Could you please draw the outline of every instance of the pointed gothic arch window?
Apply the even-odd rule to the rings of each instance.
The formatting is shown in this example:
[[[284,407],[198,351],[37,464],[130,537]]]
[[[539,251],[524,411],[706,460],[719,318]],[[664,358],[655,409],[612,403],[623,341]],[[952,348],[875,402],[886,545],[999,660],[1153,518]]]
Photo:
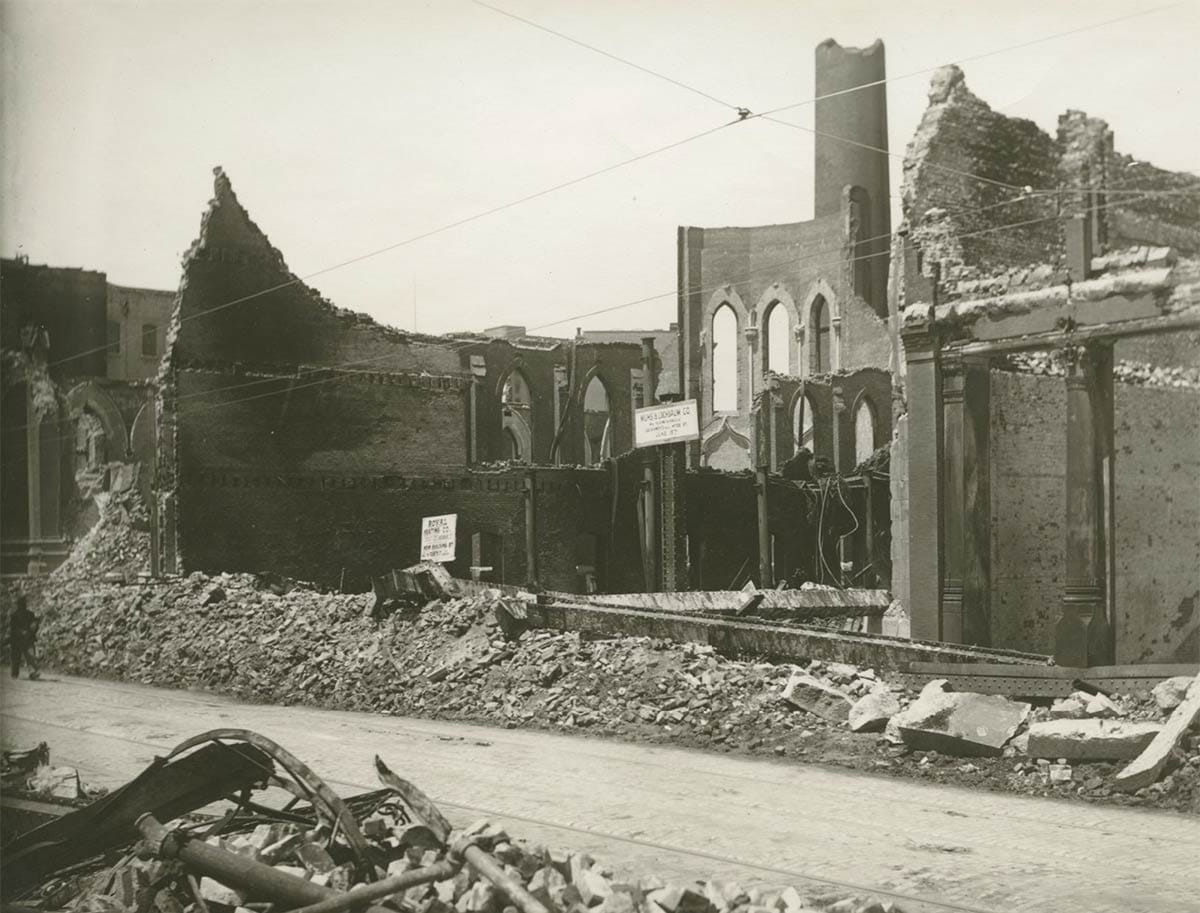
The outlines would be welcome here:
[[[830,317],[828,304],[823,296],[818,295],[812,303],[810,311],[809,328],[810,350],[810,373],[814,375],[828,374],[832,370],[831,350]]]
[[[812,401],[808,394],[804,392],[803,396],[798,397],[793,418],[793,432],[796,452],[806,448],[811,452],[815,454],[814,429],[814,411]]]
[[[584,398],[584,441],[585,465],[596,465],[611,457],[612,443],[611,415],[608,391],[600,375],[594,375],[585,389]]]
[[[505,381],[501,391],[502,420],[504,433],[504,458],[515,462],[531,462],[533,457],[533,438],[534,430],[532,410],[532,398],[528,380],[519,369],[514,369]]]
[[[727,303],[720,306],[713,315],[711,328],[713,412],[736,412],[738,408],[737,391],[737,347],[738,341],[737,318],[732,306]]]
[[[876,420],[874,409],[867,396],[861,396],[854,415],[855,441],[855,465],[860,465],[876,450],[874,445]]]
[[[790,374],[791,333],[790,318],[787,307],[776,300],[769,307],[764,324],[765,337],[763,350],[766,355],[765,370],[781,374]]]

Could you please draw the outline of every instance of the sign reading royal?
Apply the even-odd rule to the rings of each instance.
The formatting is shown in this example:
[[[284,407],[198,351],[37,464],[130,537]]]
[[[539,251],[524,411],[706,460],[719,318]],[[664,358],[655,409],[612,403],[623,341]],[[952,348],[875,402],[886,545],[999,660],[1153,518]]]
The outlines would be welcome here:
[[[642,408],[635,410],[635,448],[637,448],[699,439],[699,428],[697,403],[694,399]]]
[[[455,560],[457,514],[423,517],[421,536],[421,561],[447,562]]]

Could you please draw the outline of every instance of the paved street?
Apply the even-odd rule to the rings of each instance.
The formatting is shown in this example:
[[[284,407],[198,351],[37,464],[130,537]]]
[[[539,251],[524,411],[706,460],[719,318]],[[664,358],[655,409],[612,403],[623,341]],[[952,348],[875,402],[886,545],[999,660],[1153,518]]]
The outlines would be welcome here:
[[[503,823],[515,834],[559,846],[588,850],[620,872],[735,878],[747,883],[814,885],[810,879],[890,893],[906,910],[1039,911],[1082,913],[1200,910],[1200,820],[1175,814],[1116,809],[932,786],[787,763],[459,724],[307,709],[239,704],[215,696],[52,676],[41,682],[3,680],[2,703],[4,747],[49,741],[53,762],[76,765],[88,781],[112,787],[125,781],[157,754],[192,734],[226,725],[254,729],[276,739],[345,794],[375,788],[372,761],[375,752],[437,800],[457,825],[485,816]]]

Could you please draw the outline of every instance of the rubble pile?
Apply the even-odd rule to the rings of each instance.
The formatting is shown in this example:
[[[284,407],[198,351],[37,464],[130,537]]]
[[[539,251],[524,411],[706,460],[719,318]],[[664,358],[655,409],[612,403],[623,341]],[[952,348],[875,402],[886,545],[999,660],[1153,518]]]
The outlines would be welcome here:
[[[44,595],[41,643],[47,660],[64,671],[176,687],[203,687],[248,700],[598,733],[633,740],[798,758],[959,784],[1200,810],[1200,734],[1185,733],[1161,779],[1128,795],[1113,788],[1113,776],[1165,723],[1182,692],[1108,698],[1087,693],[1040,707],[996,696],[955,694],[932,684],[919,694],[891,685],[872,669],[816,660],[802,666],[723,657],[710,646],[633,637],[593,639],[579,633],[520,629],[499,594],[431,600],[373,620],[371,595],[331,594],[251,575],[192,575],[144,585],[121,585],[54,575]]]
[[[868,896],[825,891],[803,893],[792,887],[774,890],[727,881],[666,882],[654,876],[625,880],[585,853],[566,853],[513,838],[484,822],[467,831],[483,835],[502,866],[551,911],[610,913],[868,913],[904,913],[898,905]],[[53,879],[38,892],[40,902],[29,909],[57,910],[69,908],[80,913],[134,913],[150,895],[153,910],[172,913],[216,913],[236,910],[246,912],[255,901],[249,891],[232,889],[211,877],[194,878],[194,887],[179,863],[129,855],[118,864],[90,874]],[[206,838],[206,844],[270,865],[276,870],[341,892],[362,887],[350,862],[337,862],[324,845],[328,834],[288,823],[264,823],[245,833]],[[410,887],[391,897],[385,906],[410,913],[495,913],[514,909],[501,890],[468,866],[445,880]],[[404,830],[385,806],[362,823],[373,847],[383,859],[391,857],[383,871],[388,878],[438,864],[447,857],[444,851],[404,842]]]

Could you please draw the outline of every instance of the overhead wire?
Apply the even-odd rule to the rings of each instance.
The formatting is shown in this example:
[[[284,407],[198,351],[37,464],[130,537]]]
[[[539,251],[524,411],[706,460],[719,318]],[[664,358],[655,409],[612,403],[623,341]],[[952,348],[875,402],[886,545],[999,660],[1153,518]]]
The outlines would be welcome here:
[[[696,87],[683,82],[672,77],[590,44],[579,39],[507,10],[479,0],[469,0],[475,5],[489,10],[564,40],[600,55],[621,63],[720,105],[737,111],[740,107]]]
[[[740,113],[737,119],[580,176],[385,246],[255,292],[189,315],[185,319],[195,319],[226,308],[245,303],[271,293],[372,258],[512,208],[708,136],[748,119],[769,118],[778,113],[883,84],[933,72],[941,68],[944,64],[870,82],[757,113],[748,112],[692,86],[534,22],[477,0],[471,0],[477,4],[527,24],[705,97],[726,107],[733,107]],[[960,59],[955,63],[963,63],[985,58],[1172,8],[1182,4],[1174,3],[1102,21]],[[83,351],[53,362],[57,365],[109,349],[107,345]],[[975,176],[980,179],[1016,190],[1021,188]],[[776,122],[803,129],[800,125],[777,119]]]
[[[809,99],[772,108],[750,117],[765,117],[833,98],[864,90],[885,84],[935,72],[949,65],[959,65],[984,59],[1092,30],[1169,10],[1186,4],[1179,2],[1171,3],[1092,23],[1075,28],[1053,33],[1016,44],[964,57],[935,66],[911,71],[900,75],[887,77],[844,89],[815,96]]]
[[[255,299],[346,267],[350,266],[513,208],[674,149],[724,130],[740,122],[736,119],[673,142],[520,197],[396,242],[299,276],[295,276],[283,282],[182,317],[180,321],[196,319]],[[52,362],[51,367],[110,349],[107,344],[82,351]]]
[[[193,414],[269,397],[282,395],[308,388],[352,378],[355,372],[347,371],[338,372],[340,368],[395,357],[395,352],[380,356],[321,366],[308,366],[301,368],[304,374],[333,374],[301,384],[289,384],[283,389],[211,403],[207,405],[179,410],[180,415]],[[1055,214],[982,228],[947,236],[938,240],[957,240],[1062,219],[1066,216]],[[677,288],[669,293],[637,299],[596,311],[566,317],[531,329],[539,329],[633,306],[655,299],[680,294]],[[488,345],[489,340],[482,337],[453,338],[448,344],[431,340],[431,345],[453,352],[480,345]],[[289,379],[287,375],[277,375],[214,391],[198,391],[192,394],[185,394],[184,398],[218,395],[230,389],[262,383],[284,383]],[[857,262],[891,254],[889,249],[847,258],[843,256],[816,264],[817,268],[848,262]],[[689,294],[699,294],[720,289],[741,279],[725,280],[706,288],[688,290]],[[1118,201],[1095,207],[1096,211],[1115,209],[1135,203],[1137,199]],[[811,254],[773,264],[770,269],[812,258]],[[22,426],[9,426],[8,431],[21,430]],[[72,434],[63,436],[60,441],[74,438]]]
[[[995,226],[991,226],[950,236],[943,240],[951,240],[972,237],[997,231],[1008,230],[1065,218],[1059,215],[1041,217]],[[287,392],[306,388],[338,379],[333,377],[293,386],[284,391],[270,391],[266,393],[213,404],[209,406],[182,411],[189,412],[206,411],[210,409],[281,394]],[[890,249],[848,258],[856,262],[890,254]],[[461,345],[453,344],[455,349],[486,343],[486,339],[461,340]],[[1117,203],[1112,203],[1095,209],[1110,209],[1128,205],[1130,200]],[[842,257],[817,265],[826,266],[847,262],[847,258]],[[642,303],[640,299],[607,309],[607,311]],[[335,365],[313,368],[314,372],[336,370]],[[580,314],[554,322],[559,323],[580,319]],[[728,280],[711,288],[715,290],[729,284]]]

